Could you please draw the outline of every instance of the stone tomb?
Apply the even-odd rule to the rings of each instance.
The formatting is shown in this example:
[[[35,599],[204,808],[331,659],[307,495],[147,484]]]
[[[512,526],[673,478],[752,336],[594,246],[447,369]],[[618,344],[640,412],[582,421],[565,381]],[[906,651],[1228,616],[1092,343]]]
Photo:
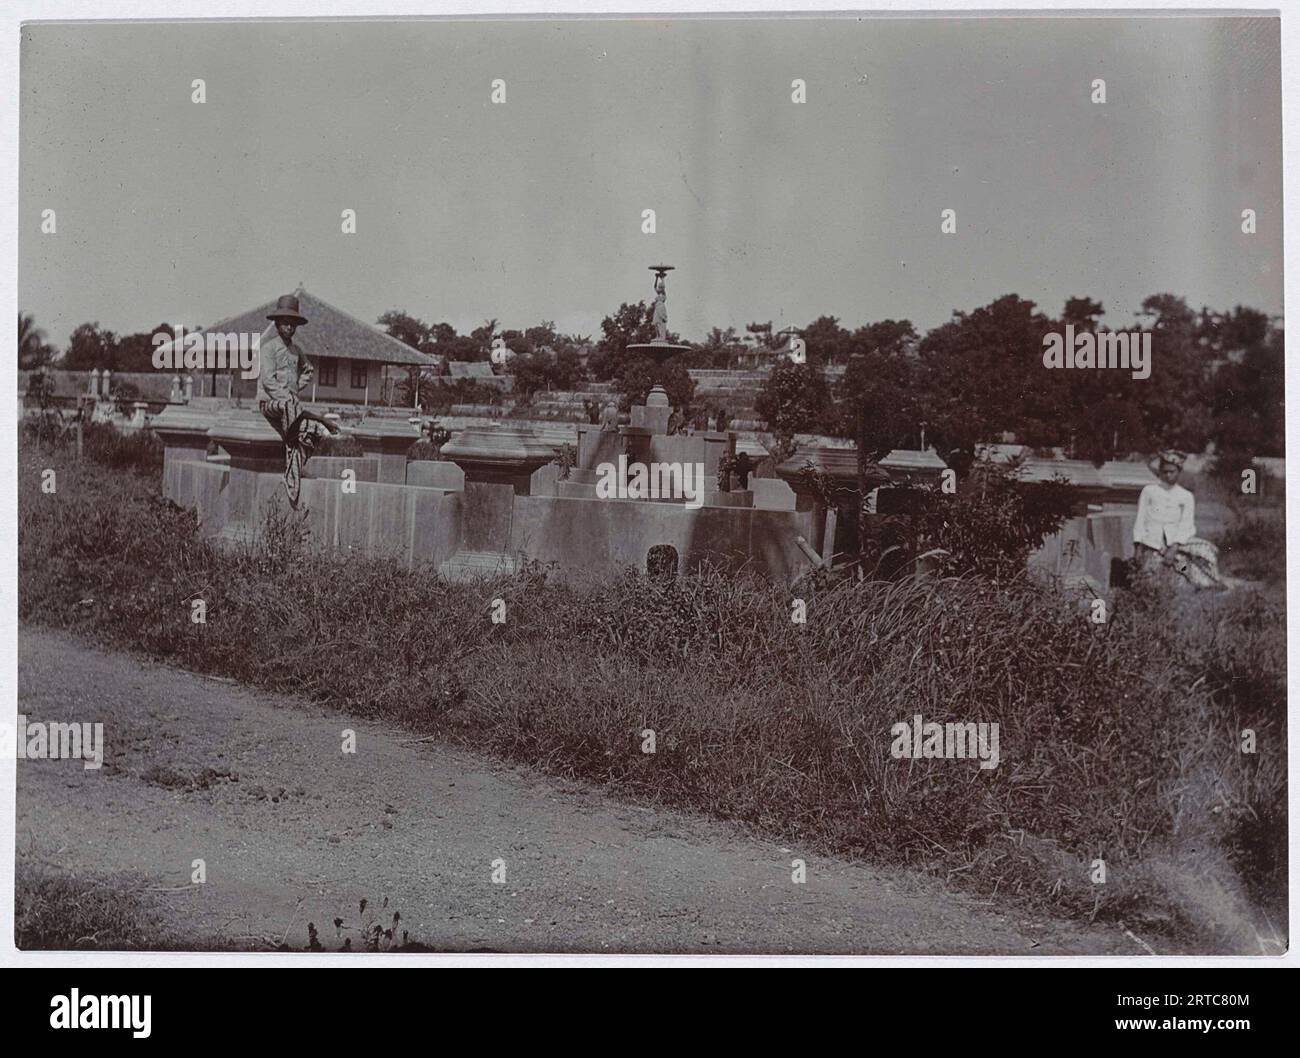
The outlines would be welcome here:
[[[406,462],[405,452],[418,437],[406,424],[364,424],[353,432],[367,450],[364,457],[314,457],[305,464],[299,505],[312,542],[326,551],[392,558],[407,566],[439,569],[447,577],[486,576],[514,571],[522,560],[535,559],[571,576],[613,577],[628,566],[644,571],[651,548],[671,548],[683,573],[707,563],[729,570],[749,569],[787,583],[808,570],[810,564],[796,540],[813,535],[813,510],[754,509],[752,491],[717,492],[716,475],[719,462],[734,451],[734,434],[667,435],[650,426],[627,425],[614,432],[584,425],[578,428],[578,462],[567,480],[558,480],[556,446],[517,426],[473,426],[456,434],[442,449],[446,461]],[[283,444],[261,417],[244,415],[216,421],[189,413],[159,417],[155,424],[166,448],[163,489],[173,501],[196,510],[203,535],[233,546],[258,536],[268,507],[289,510],[283,483]],[[707,489],[702,507],[693,510],[679,500],[601,500],[594,497],[595,469],[629,451],[658,461],[704,463]],[[635,415],[636,422],[658,424],[662,411]],[[209,441],[224,455],[208,457]]]

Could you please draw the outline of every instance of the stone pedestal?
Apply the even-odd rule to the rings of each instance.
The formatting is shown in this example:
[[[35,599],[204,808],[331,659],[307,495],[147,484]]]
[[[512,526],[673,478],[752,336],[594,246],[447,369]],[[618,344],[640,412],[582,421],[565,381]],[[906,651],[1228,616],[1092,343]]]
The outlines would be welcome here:
[[[417,460],[408,463],[406,467],[406,484],[419,487],[434,487],[454,492],[464,491],[465,473],[457,464],[447,461]]]
[[[366,455],[379,458],[379,483],[404,484],[406,480],[406,452],[420,439],[417,430],[404,421],[375,419],[364,421],[352,431]]]
[[[577,429],[578,437],[578,452],[576,465],[571,472],[572,477],[576,471],[590,472],[591,480],[595,481],[595,472],[601,463],[616,463],[618,457],[623,451],[623,443],[618,430],[603,431],[598,425],[580,424]],[[581,475],[573,478],[579,481],[587,475]]]
[[[467,484],[473,482],[511,485],[516,495],[528,495],[533,472],[555,458],[555,450],[527,429],[493,424],[465,428],[443,447],[442,452],[445,459],[458,465],[464,472]]]
[[[735,490],[728,492],[723,492],[712,489],[706,493],[704,505],[709,507],[754,508],[753,492],[747,490]]]
[[[282,440],[273,428],[266,421],[238,420],[218,423],[208,431],[208,437],[229,453],[229,475],[225,486],[224,522],[218,537],[228,543],[243,543],[255,539],[260,525],[264,503],[278,496],[287,502],[284,492],[285,449]]]
[[[755,507],[759,509],[791,512],[796,510],[796,496],[787,482],[773,478],[751,478],[750,485]]]
[[[702,438],[703,446],[703,458],[706,480],[716,481],[719,463],[724,456],[734,455],[735,439],[734,433],[726,432],[707,432],[703,434],[697,434],[696,438]]]
[[[196,468],[208,469],[208,430],[212,429],[213,417],[179,407],[167,407],[149,426],[162,444],[162,495],[183,507],[200,508],[200,519],[211,518],[217,498],[212,489],[220,493],[221,481],[220,473],[216,478],[204,477],[204,494],[201,498]]]
[[[667,434],[668,423],[672,410],[667,394],[661,386],[654,386],[648,395],[645,405],[634,405],[631,409],[631,426],[645,429],[654,434]]]
[[[654,432],[647,428],[630,425],[621,427],[619,432],[623,442],[622,452],[627,454],[629,465],[636,463],[648,464],[652,461],[651,450],[651,440]],[[614,462],[618,461],[616,456]]]
[[[164,446],[164,468],[170,462],[177,460],[205,461],[206,457],[210,430],[215,425],[213,416],[193,411],[177,406],[169,406],[152,420],[151,428]]]

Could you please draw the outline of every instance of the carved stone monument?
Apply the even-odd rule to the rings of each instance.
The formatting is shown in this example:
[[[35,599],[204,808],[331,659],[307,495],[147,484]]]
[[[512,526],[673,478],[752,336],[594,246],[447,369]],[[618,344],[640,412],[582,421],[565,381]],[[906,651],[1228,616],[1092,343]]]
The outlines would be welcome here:
[[[668,337],[666,298],[666,276],[675,266],[661,264],[648,267],[655,274],[654,285],[655,297],[652,320],[656,330],[656,336],[650,343],[632,343],[627,346],[627,352],[634,354],[648,354],[659,364],[666,362],[672,355],[689,350],[690,346],[669,342]]]

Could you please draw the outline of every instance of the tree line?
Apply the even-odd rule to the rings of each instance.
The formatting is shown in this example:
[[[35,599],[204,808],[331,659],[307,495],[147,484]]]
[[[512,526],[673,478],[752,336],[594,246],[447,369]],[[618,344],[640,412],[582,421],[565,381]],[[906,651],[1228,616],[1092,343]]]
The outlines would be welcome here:
[[[825,316],[805,330],[808,364],[781,364],[770,376],[759,403],[758,412],[778,435],[810,430],[855,439],[862,450],[878,456],[895,447],[918,448],[921,429],[941,453],[972,450],[977,443],[1010,439],[1037,448],[1060,447],[1070,456],[1098,462],[1168,446],[1199,452],[1211,445],[1221,453],[1282,456],[1285,436],[1283,397],[1284,332],[1281,323],[1256,310],[1239,306],[1227,312],[1192,311],[1181,297],[1161,293],[1144,299],[1137,324],[1152,333],[1152,370],[1149,378],[1134,378],[1126,370],[1089,368],[1050,371],[1043,364],[1044,336],[1072,326],[1076,334],[1107,332],[1098,324],[1104,306],[1088,298],[1069,298],[1059,317],[1051,318],[1026,299],[1010,294],[970,312],[955,311],[951,319],[920,337],[908,321],[886,320],[849,332]],[[822,369],[828,363],[845,364],[843,376],[830,386]]]
[[[789,339],[770,322],[751,322],[743,337],[733,328],[713,327],[702,341],[670,340],[690,348],[661,367],[627,352],[627,346],[654,338],[650,303],[625,303],[602,319],[600,337],[558,333],[551,320],[521,329],[502,329],[494,318],[462,335],[446,321],[429,324],[397,308],[384,313],[377,322],[389,335],[430,356],[462,361],[487,360],[495,337],[502,337],[513,356],[496,370],[513,374],[515,396],[526,401],[539,391],[576,389],[587,380],[613,381],[624,406],[643,399],[653,384],[663,384],[675,406],[689,411],[695,394],[689,368],[732,368],[744,357],[766,349],[774,363],[756,403],[757,415],[782,439],[804,431],[850,438],[872,456],[920,445],[921,434],[943,454],[1006,437],[1034,447],[1061,447],[1071,456],[1099,461],[1163,446],[1280,457],[1284,450],[1283,374],[1284,334],[1282,323],[1251,307],[1192,310],[1181,297],[1161,293],[1144,299],[1135,324],[1152,333],[1153,361],[1149,379],[1112,369],[1047,370],[1043,364],[1043,337],[1050,332],[1102,333],[1103,304],[1086,297],[1070,297],[1057,317],[1014,294],[969,311],[955,311],[950,319],[921,336],[909,320],[884,319],[849,330],[834,316],[821,316],[800,329],[808,359],[801,365],[777,355]],[[120,336],[93,323],[79,324],[60,354],[30,316],[19,312],[19,368],[54,366],[74,370],[150,371],[154,334],[174,332],[170,324]]]

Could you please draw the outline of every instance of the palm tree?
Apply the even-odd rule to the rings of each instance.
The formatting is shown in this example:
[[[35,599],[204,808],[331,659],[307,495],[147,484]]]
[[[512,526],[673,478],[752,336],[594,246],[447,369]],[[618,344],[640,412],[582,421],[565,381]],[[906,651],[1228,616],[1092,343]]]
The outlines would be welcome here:
[[[34,315],[18,313],[18,369],[33,369],[45,366],[52,360],[55,350],[45,342],[45,332],[35,326]]]

